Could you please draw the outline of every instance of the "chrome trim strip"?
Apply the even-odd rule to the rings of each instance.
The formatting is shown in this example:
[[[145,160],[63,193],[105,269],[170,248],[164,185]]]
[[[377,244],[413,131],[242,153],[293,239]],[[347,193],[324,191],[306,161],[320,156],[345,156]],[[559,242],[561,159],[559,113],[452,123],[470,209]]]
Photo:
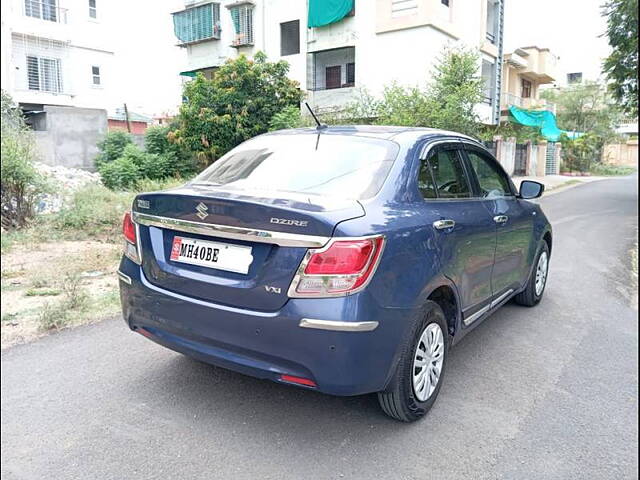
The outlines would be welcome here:
[[[330,237],[308,235],[252,229],[222,225],[203,223],[145,214],[138,212],[132,212],[134,222],[147,226],[153,226],[159,228],[168,228],[178,231],[252,242],[267,243],[288,247],[295,247],[318,248],[323,246],[329,241]]]
[[[305,328],[325,330],[349,332],[363,332],[375,330],[378,326],[379,322],[375,321],[351,322],[337,321],[302,318],[299,325],[300,327]]]
[[[490,307],[493,308],[497,306],[499,304],[508,296],[513,292],[513,289],[510,289],[491,302]]]
[[[488,304],[477,312],[472,315],[469,317],[464,319],[463,321],[466,327],[467,326],[471,324],[484,314],[490,310],[491,306],[492,305]]]
[[[131,285],[132,281],[130,277],[127,275],[118,270],[116,273],[120,280],[129,285]]]
[[[495,299],[475,313],[469,317],[464,319],[463,321],[466,326],[470,325],[484,314],[490,310],[496,307],[510,295],[513,291],[513,289],[510,289]]]

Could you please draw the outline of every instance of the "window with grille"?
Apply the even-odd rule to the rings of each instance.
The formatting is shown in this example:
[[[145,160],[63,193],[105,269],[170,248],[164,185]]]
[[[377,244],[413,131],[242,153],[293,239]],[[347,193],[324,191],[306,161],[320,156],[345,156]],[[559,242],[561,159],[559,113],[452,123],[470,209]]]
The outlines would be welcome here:
[[[496,33],[498,28],[499,5],[497,0],[487,0],[486,4],[487,6],[486,34],[486,39],[493,44],[496,44],[497,38]]]
[[[521,84],[521,97],[524,98],[531,98],[532,88],[532,83],[526,79],[522,79]]]
[[[483,59],[482,62],[481,76],[483,80],[484,84],[483,94],[484,98],[484,103],[491,105],[493,105],[494,98],[495,94],[496,72],[495,65],[487,60]]]
[[[253,4],[244,4],[242,5],[237,5],[229,8],[235,32],[235,37],[232,43],[233,46],[242,46],[253,45],[254,41],[253,30]]]
[[[291,55],[300,53],[300,23],[298,19],[294,21],[285,22],[280,24],[281,44],[281,56]]]
[[[95,86],[100,86],[101,84],[100,66],[92,66],[92,84]]]
[[[184,44],[197,42],[210,39],[219,39],[221,30],[220,25],[220,4],[214,2],[187,9],[173,14],[174,32],[176,37]]]
[[[355,82],[355,63],[347,63],[346,66],[346,86],[354,86]]]
[[[89,17],[93,19],[97,19],[97,10],[96,1],[98,0],[88,0],[89,4]]]
[[[58,20],[57,0],[25,0],[25,15],[36,18],[49,21],[57,22]]]
[[[36,90],[54,93],[62,93],[62,80],[60,64],[60,59],[31,56],[27,56],[27,72],[28,88],[31,90]]]

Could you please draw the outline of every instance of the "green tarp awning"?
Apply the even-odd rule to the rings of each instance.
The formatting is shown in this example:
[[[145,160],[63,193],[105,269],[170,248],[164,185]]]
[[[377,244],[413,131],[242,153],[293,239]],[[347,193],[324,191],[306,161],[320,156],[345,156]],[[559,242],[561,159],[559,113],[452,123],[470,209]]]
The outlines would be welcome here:
[[[308,9],[308,28],[319,27],[340,21],[353,9],[354,4],[354,0],[309,0]]]
[[[559,129],[557,125],[556,118],[553,112],[546,110],[528,110],[519,108],[514,106],[510,106],[509,111],[513,120],[518,123],[527,126],[539,128],[542,136],[546,139],[553,142],[557,142],[563,133],[570,138],[574,139],[584,135],[580,132],[572,132]]]

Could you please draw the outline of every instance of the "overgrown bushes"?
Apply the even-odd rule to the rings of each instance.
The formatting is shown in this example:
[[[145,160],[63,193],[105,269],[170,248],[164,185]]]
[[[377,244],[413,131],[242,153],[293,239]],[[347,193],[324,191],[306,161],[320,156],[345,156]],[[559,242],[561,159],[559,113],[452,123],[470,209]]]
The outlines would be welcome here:
[[[10,229],[24,227],[34,214],[34,209],[38,196],[46,190],[46,183],[43,177],[38,173],[33,164],[35,156],[35,146],[31,133],[25,124],[20,110],[13,102],[10,96],[3,90],[1,94],[1,166],[0,170],[1,210],[1,223],[3,228]]]
[[[130,189],[143,179],[160,180],[173,177],[187,177],[196,172],[196,165],[192,155],[176,144],[170,141],[171,132],[169,127],[156,126],[148,128],[145,135],[145,147],[144,151],[134,144],[130,135],[122,131],[111,131],[99,145],[101,151],[96,162],[104,184],[107,188],[123,190]]]

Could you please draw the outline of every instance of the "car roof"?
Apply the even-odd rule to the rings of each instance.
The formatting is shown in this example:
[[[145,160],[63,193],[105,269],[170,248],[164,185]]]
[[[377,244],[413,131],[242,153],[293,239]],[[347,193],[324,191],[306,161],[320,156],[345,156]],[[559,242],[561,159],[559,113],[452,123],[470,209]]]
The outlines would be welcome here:
[[[318,134],[318,132],[325,134],[370,137],[378,138],[402,142],[414,142],[420,138],[431,137],[455,137],[469,140],[475,143],[480,144],[478,140],[463,134],[455,132],[437,129],[421,127],[388,126],[368,125],[339,125],[337,126],[328,126],[319,130],[315,127],[281,130],[268,133],[265,135],[285,135],[308,134]]]

